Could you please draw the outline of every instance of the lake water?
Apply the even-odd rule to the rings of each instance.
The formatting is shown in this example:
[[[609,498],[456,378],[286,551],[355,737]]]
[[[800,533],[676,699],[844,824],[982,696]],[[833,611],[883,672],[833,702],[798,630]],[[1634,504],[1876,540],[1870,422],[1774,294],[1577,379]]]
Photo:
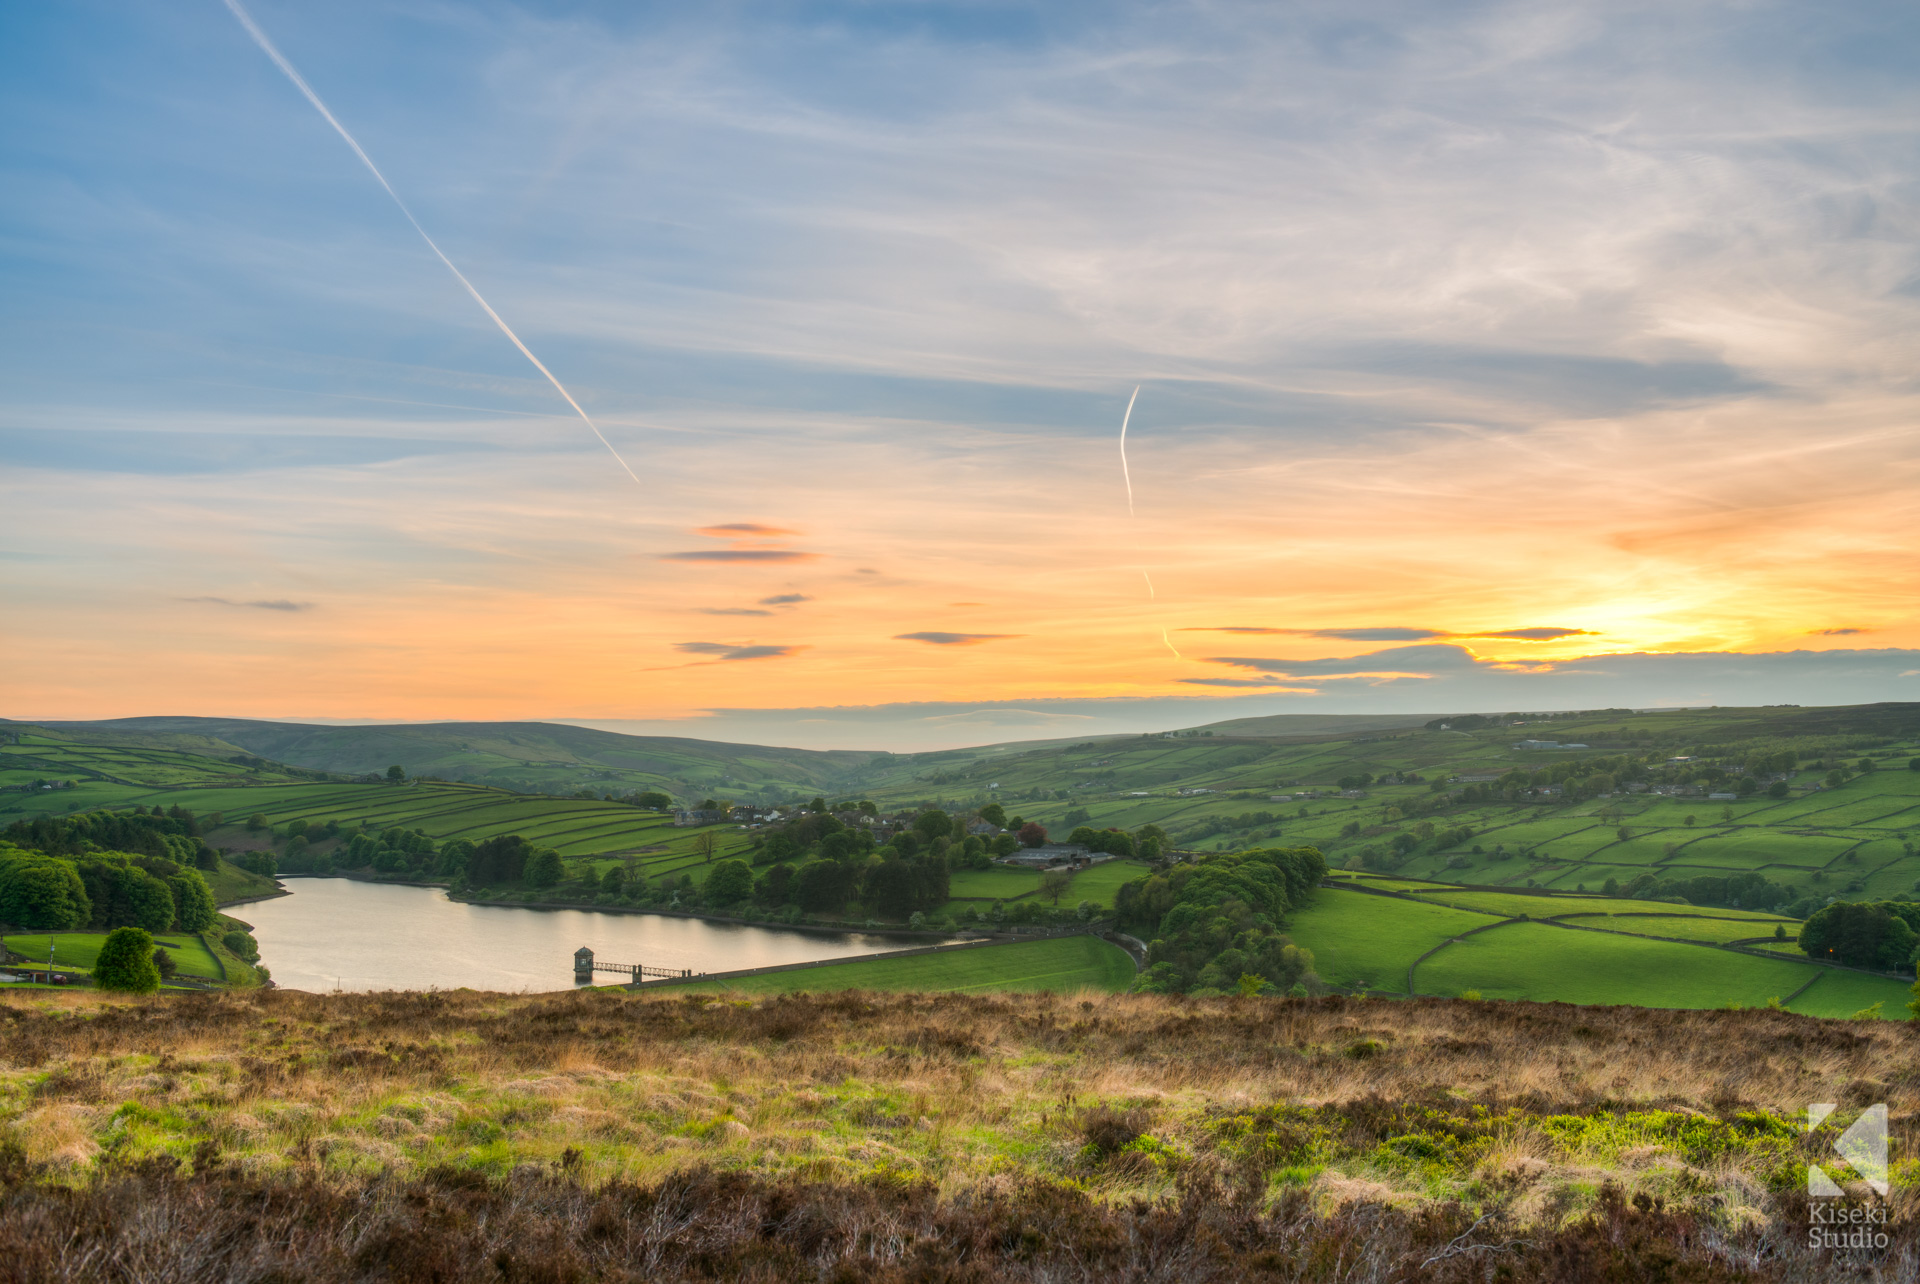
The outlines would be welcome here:
[[[452,901],[439,888],[367,883],[337,878],[294,878],[284,882],[292,895],[233,907],[231,915],[253,924],[263,963],[279,986],[307,991],[460,988],[512,992],[573,989],[573,952],[584,944],[600,961],[715,972],[841,957],[927,943],[863,934],[825,934],[733,925],[655,915],[479,906]],[[598,984],[618,984],[617,975],[601,973]]]

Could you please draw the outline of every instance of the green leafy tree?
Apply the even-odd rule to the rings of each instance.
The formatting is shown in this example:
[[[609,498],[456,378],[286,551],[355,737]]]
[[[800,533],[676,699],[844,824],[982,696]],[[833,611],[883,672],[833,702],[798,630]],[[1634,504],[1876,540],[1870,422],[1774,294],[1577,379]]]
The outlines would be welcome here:
[[[525,864],[524,879],[532,887],[545,888],[557,885],[565,875],[564,863],[559,853],[553,849],[537,849]]]
[[[47,860],[43,863],[22,864],[0,873],[0,920],[23,926],[53,930],[64,930],[86,924],[91,917],[92,907],[84,884],[72,866],[64,861]]]
[[[999,803],[991,802],[979,809],[979,817],[988,823],[1000,828],[1005,828],[1007,819],[1006,813]]]
[[[672,798],[663,792],[649,791],[640,794],[635,800],[636,806],[658,810],[664,810],[672,807]]]
[[[267,821],[264,814],[257,812],[249,816],[245,824],[246,829],[251,832],[257,832],[267,827]]]
[[[224,934],[221,939],[222,944],[230,953],[250,963],[258,961],[259,953],[257,943],[252,936],[244,931],[235,929]]]
[[[946,812],[936,809],[930,809],[920,813],[914,818],[913,829],[923,840],[930,842],[935,838],[949,836],[954,828],[952,819]]]
[[[197,871],[183,870],[167,880],[175,905],[176,921],[182,930],[196,933],[205,931],[214,926],[217,920],[216,904],[210,889]]]
[[[623,891],[626,875],[623,867],[617,865],[609,868],[601,878],[600,882],[601,890],[604,894],[617,896]]]
[[[1038,896],[1056,907],[1069,890],[1072,880],[1071,874],[1061,870],[1054,870],[1043,876],[1038,892]]]
[[[753,894],[753,876],[751,868],[745,860],[734,858],[718,862],[708,873],[702,886],[703,893],[709,903],[718,906],[731,906],[747,899]]]
[[[397,764],[389,767],[385,773],[388,781],[396,783],[403,782],[407,777],[403,767]]]
[[[152,961],[155,967],[163,981],[170,981],[176,974],[178,970],[177,962],[165,948],[156,948],[152,955]]]
[[[1828,959],[1855,966],[1891,969],[1903,967],[1913,960],[1920,938],[1911,923],[1920,921],[1920,904],[1895,902],[1863,903],[1840,901],[1816,911],[1804,923],[1799,934],[1800,948],[1810,957]]]
[[[109,933],[99,952],[93,973],[96,986],[104,990],[141,994],[154,992],[161,985],[161,975],[153,960],[155,946],[151,934],[138,926],[122,926]]]

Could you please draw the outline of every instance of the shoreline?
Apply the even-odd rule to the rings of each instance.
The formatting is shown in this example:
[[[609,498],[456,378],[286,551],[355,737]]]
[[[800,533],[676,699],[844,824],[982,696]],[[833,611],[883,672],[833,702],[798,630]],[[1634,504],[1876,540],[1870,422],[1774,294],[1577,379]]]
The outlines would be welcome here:
[[[569,910],[620,915],[650,915],[670,918],[693,919],[719,924],[837,936],[864,935],[937,942],[1036,939],[1048,936],[1081,934],[1094,929],[1094,923],[1029,930],[1008,927],[992,931],[968,928],[940,931],[887,925],[796,923],[721,915],[697,911],[591,904],[578,902],[502,900],[452,894],[445,881],[369,878],[342,871],[329,874],[281,874],[281,879],[340,878],[367,884],[440,888],[447,893],[447,900],[460,904],[545,911]]]

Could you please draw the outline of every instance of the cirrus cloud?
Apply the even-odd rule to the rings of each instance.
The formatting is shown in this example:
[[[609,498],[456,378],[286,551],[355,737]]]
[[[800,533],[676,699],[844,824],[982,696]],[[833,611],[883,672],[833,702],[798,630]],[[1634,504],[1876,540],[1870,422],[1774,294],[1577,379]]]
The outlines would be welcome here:
[[[315,609],[315,603],[283,599],[238,601],[216,596],[201,596],[181,599],[188,602],[218,605],[237,608],[247,608],[283,612],[297,612]]]
[[[788,657],[808,648],[797,645],[738,645],[699,641],[675,644],[675,649],[681,653],[713,656],[719,661],[737,661]]]
[[[1006,634],[983,634],[930,631],[894,635],[895,640],[912,640],[940,646],[967,646],[978,645],[989,641],[1016,638],[1024,635]]]
[[[760,549],[735,549],[721,550],[699,550],[670,552],[657,555],[660,561],[674,561],[718,563],[787,563],[812,561],[822,557],[819,553],[794,550]]]
[[[1551,641],[1574,636],[1599,636],[1595,631],[1555,626],[1541,626],[1482,632],[1454,632],[1424,628],[1393,626],[1354,628],[1305,629],[1250,626],[1186,627],[1178,631],[1206,631],[1242,634],[1303,636],[1327,640],[1416,642],[1439,638],[1494,639],[1529,641]]]

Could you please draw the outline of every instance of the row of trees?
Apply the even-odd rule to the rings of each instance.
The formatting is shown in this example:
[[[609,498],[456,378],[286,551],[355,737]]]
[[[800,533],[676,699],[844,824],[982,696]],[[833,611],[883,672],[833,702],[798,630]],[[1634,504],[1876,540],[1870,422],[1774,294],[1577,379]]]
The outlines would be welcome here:
[[[23,927],[57,931],[82,927],[107,928],[132,925],[152,931],[205,931],[217,922],[214,897],[198,871],[165,858],[125,852],[91,851],[75,856],[61,856],[0,842],[0,920]]]
[[[1149,936],[1148,966],[1135,984],[1143,993],[1210,993],[1317,986],[1311,953],[1295,944],[1281,932],[1286,914],[1308,901],[1326,874],[1326,863],[1318,849],[1262,849],[1201,859],[1129,883],[1119,888],[1114,909],[1122,922]]]
[[[1802,951],[1812,958],[1835,961],[1854,966],[1902,971],[1920,961],[1920,903],[1884,901],[1880,902],[1837,902],[1813,912],[1802,926],[1798,939]]]

